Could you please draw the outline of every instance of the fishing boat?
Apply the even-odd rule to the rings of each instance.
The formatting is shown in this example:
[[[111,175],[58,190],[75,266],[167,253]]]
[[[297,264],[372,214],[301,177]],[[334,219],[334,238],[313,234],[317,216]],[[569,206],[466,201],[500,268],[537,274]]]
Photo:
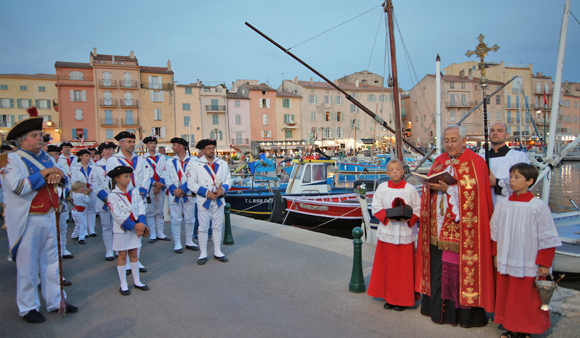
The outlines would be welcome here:
[[[391,154],[379,154],[374,158],[370,160],[364,161],[358,161],[354,162],[350,161],[341,162],[337,162],[339,174],[359,174],[363,173],[380,174],[387,174],[387,165],[391,158]]]
[[[556,225],[559,237],[562,242],[562,246],[557,248],[552,267],[553,271],[572,273],[580,273],[580,217],[578,212],[568,212],[570,213],[553,214],[554,221]]]

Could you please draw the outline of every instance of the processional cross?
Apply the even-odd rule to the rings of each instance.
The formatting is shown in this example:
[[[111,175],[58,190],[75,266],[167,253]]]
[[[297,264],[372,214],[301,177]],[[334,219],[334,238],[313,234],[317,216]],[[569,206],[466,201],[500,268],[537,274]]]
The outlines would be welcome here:
[[[485,150],[485,154],[486,162],[489,169],[489,160],[488,137],[488,131],[487,108],[487,97],[485,92],[488,85],[487,82],[484,60],[484,57],[491,51],[495,52],[500,48],[496,43],[494,46],[490,47],[484,42],[485,36],[481,34],[478,37],[479,43],[474,51],[467,51],[466,56],[469,57],[474,54],[481,59],[480,65],[480,69],[482,77],[480,81],[483,93],[483,105],[484,109],[483,116],[484,128]]]

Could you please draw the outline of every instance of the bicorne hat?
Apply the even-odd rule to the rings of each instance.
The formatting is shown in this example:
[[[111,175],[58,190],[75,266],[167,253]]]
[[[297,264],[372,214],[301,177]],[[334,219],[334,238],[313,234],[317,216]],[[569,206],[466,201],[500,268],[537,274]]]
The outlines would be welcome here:
[[[216,140],[210,139],[202,139],[196,144],[196,148],[201,150],[202,149],[209,145],[212,145],[216,146],[217,144]]]
[[[134,133],[131,133],[127,131],[123,131],[121,132],[115,136],[115,138],[118,142],[119,141],[123,139],[128,138],[134,139],[136,138]]]
[[[143,143],[146,144],[150,142],[154,142],[158,143],[157,138],[154,136],[147,136],[147,137],[143,139]]]
[[[132,173],[133,171],[134,170],[130,167],[126,166],[118,166],[108,172],[107,174],[110,178],[114,179],[113,178],[125,173]]]
[[[188,143],[185,139],[176,137],[172,138],[170,141],[170,143],[174,144],[173,143],[181,144],[185,147],[187,148],[188,147]]]
[[[12,128],[8,133],[6,137],[6,141],[11,141],[29,132],[33,131],[38,130],[42,131],[43,127],[43,117],[39,117],[36,107],[31,107],[27,109],[28,114],[29,112],[30,117],[17,123]]]

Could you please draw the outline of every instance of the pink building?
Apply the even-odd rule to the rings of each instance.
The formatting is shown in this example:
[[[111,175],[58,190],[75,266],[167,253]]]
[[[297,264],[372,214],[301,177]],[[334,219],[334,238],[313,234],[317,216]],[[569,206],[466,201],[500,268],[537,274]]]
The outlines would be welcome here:
[[[233,93],[227,93],[227,104],[230,138],[230,142],[232,146],[241,147],[249,147],[250,145],[252,133],[250,110],[250,98],[246,96]]]

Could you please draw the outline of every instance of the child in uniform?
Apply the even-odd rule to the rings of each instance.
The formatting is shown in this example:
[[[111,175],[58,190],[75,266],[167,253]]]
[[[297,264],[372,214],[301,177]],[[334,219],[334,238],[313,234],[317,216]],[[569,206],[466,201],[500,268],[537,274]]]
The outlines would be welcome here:
[[[508,331],[503,333],[501,337],[513,338],[518,337],[527,337],[531,334],[543,334],[550,326],[549,312],[540,311],[541,300],[537,289],[534,284],[537,275],[544,277],[549,275],[556,247],[562,246],[548,205],[529,191],[538,177],[538,170],[531,165],[524,163],[518,163],[510,168],[510,184],[513,194],[507,199],[498,199],[491,221],[491,237],[493,241],[492,249],[494,256],[494,264],[497,270],[496,308],[494,322],[502,325]]]
[[[85,239],[88,235],[87,231],[88,219],[88,211],[87,209],[90,203],[90,199],[89,195],[91,190],[87,190],[86,183],[80,181],[76,181],[72,183],[71,187],[73,202],[74,207],[72,209],[71,214],[75,223],[75,228],[73,232],[78,234],[78,244],[85,244]]]

